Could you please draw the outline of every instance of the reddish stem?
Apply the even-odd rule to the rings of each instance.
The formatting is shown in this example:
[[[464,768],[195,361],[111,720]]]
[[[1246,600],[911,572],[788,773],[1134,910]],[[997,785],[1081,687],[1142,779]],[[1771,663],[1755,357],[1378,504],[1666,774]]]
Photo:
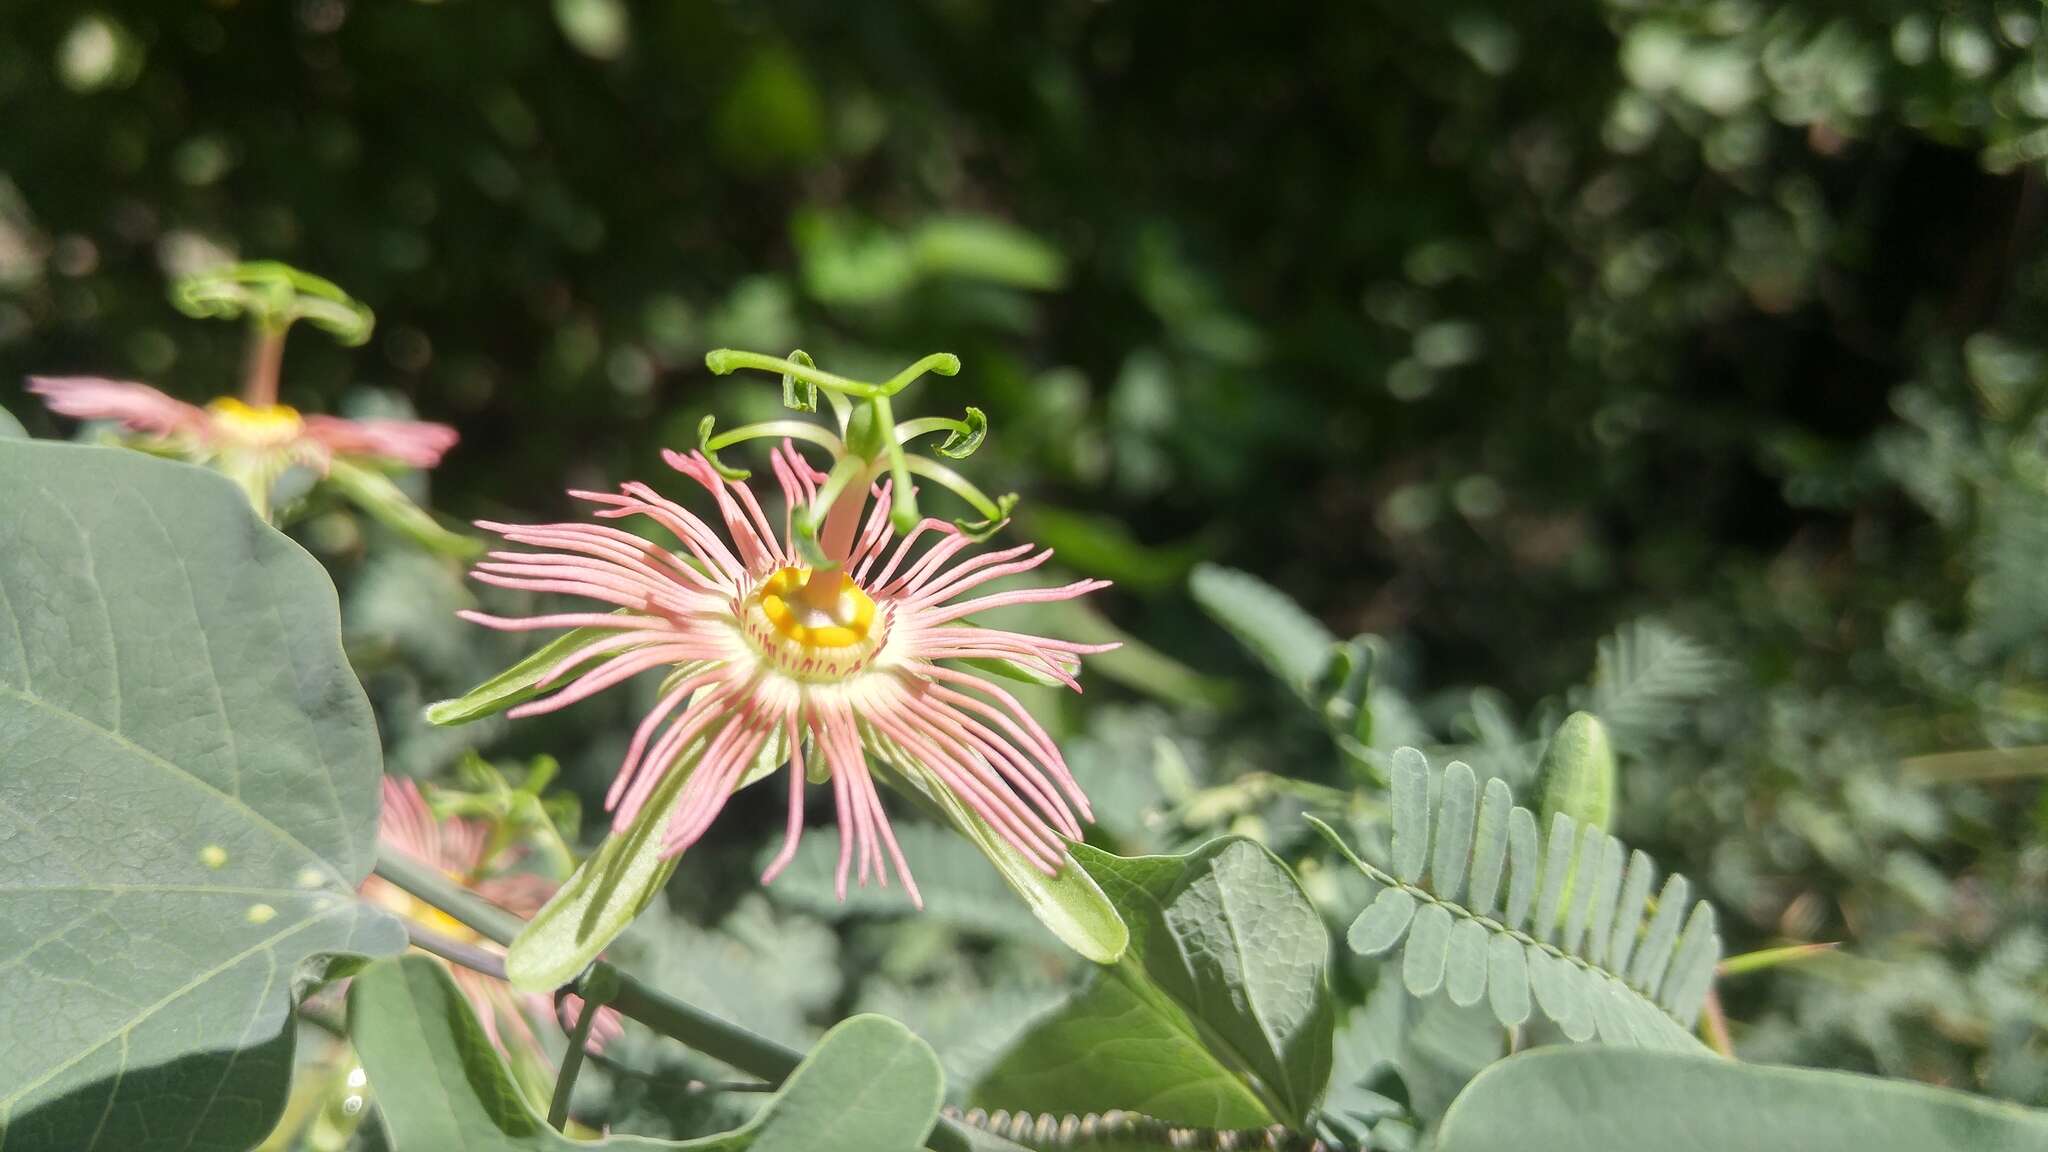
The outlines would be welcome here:
[[[255,327],[247,358],[243,391],[244,402],[253,408],[263,409],[277,405],[280,373],[286,329],[258,323]]]

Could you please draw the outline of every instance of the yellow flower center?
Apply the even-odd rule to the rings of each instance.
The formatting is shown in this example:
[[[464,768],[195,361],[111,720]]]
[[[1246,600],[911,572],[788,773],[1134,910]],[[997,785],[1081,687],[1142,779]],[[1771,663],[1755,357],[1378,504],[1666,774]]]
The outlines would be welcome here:
[[[785,566],[772,574],[755,589],[747,600],[743,629],[755,648],[777,669],[797,679],[817,681],[840,680],[864,669],[879,648],[885,633],[875,602],[842,571],[814,577],[809,569]]]
[[[285,405],[252,406],[235,397],[221,397],[210,401],[206,408],[224,437],[251,447],[276,447],[288,444],[300,436],[304,422],[296,409]]]

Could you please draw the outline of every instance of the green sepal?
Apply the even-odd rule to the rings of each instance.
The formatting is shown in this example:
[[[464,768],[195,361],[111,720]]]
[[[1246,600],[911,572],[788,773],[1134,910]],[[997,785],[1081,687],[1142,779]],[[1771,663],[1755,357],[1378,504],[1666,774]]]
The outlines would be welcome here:
[[[614,830],[519,933],[507,951],[507,978],[519,990],[545,994],[572,981],[600,955],[662,891],[681,857],[661,858],[662,840],[680,792],[692,774],[707,741],[701,736],[666,769],[660,782],[625,830]]]
[[[611,634],[615,629],[584,627],[569,631],[459,697],[433,703],[424,710],[425,719],[438,726],[459,725],[492,716],[539,696],[546,690],[538,684],[548,671],[582,647]]]
[[[471,557],[481,553],[486,546],[479,539],[446,529],[428,512],[413,501],[385,473],[337,457],[330,462],[326,482],[354,505],[386,527],[433,551],[459,557]]]
[[[1012,660],[990,657],[961,658],[953,662],[1017,682],[1052,688],[1061,688],[1066,686],[1063,681]]]
[[[1129,931],[1116,908],[1093,877],[1070,857],[1064,860],[1057,874],[1048,877],[916,761],[886,749],[888,761],[899,769],[883,778],[902,783],[937,810],[988,858],[1006,882],[1050,931],[1075,952],[1097,964],[1115,964],[1129,945]]]
[[[660,893],[681,857],[661,858],[661,845],[679,796],[716,731],[702,735],[665,768],[660,782],[627,829],[612,832],[518,935],[507,953],[507,977],[517,988],[544,993],[570,982],[590,965]],[[732,787],[735,792],[773,774],[788,758],[787,734],[779,729],[768,738],[747,771]]]

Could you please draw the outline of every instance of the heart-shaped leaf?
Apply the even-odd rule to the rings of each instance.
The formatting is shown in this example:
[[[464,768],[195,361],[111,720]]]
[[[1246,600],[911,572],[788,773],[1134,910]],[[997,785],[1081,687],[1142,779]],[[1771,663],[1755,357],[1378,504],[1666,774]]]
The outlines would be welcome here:
[[[1331,1065],[1334,1010],[1325,973],[1329,956],[1328,931],[1289,871],[1263,847],[1241,838],[1223,838],[1183,856],[1121,857],[1078,844],[1073,854],[1100,885],[1129,928],[1129,947],[1119,964],[1099,971],[1085,990],[1033,1028],[974,1094],[987,1107],[1056,1112],[1132,1109],[1178,1124],[1244,1129],[1282,1121],[1302,1126],[1324,1089]]]
[[[471,1152],[568,1152],[588,1148],[717,1150],[721,1152],[804,1152],[825,1147],[904,1152],[921,1147],[937,1116],[943,1088],[940,1067],[930,1048],[897,1022],[873,1015],[853,1017],[829,1031],[753,1121],[736,1131],[680,1143],[621,1135],[597,1142],[572,1141],[549,1127],[525,1102],[470,1008],[439,963],[418,955],[378,963],[352,981],[349,1002],[350,1033],[397,1149],[465,1149]]]
[[[8,440],[0,448],[0,744],[0,1036],[0,1144],[7,1148],[224,1149],[253,1146],[278,1118],[290,1077],[292,989],[316,956],[397,952],[405,943],[399,923],[353,898],[373,859],[380,754],[370,706],[342,654],[335,591],[314,559],[254,516],[233,483],[195,467],[111,448]]]

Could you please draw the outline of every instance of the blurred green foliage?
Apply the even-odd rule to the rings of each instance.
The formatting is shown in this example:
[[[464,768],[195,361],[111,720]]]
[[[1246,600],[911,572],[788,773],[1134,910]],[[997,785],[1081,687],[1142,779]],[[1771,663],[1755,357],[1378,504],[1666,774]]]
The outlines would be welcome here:
[[[1721,909],[1730,951],[1826,940],[1841,950],[1729,980],[1721,991],[1743,1056],[1872,1069],[2048,1104],[2048,350],[2030,324],[2048,300],[2041,166],[2048,153],[2048,31],[2029,2],[1372,3],[1198,8],[1154,2],[771,4],[0,0],[0,403],[38,436],[63,431],[18,390],[28,371],[136,376],[195,400],[232,389],[241,333],[179,318],[164,281],[226,257],[283,259],[337,281],[381,317],[367,349],[294,344],[283,398],[328,411],[416,411],[460,426],[465,442],[431,479],[435,507],[458,516],[554,516],[568,488],[659,476],[658,447],[689,445],[706,412],[729,424],[772,414],[773,391],[708,376],[707,347],[795,348],[872,376],[938,347],[962,356],[961,377],[922,384],[922,411],[984,407],[993,429],[976,478],[1025,495],[1018,522],[1076,570],[1120,580],[1105,613],[1149,649],[1060,714],[1107,844],[1126,853],[1187,846],[1225,829],[1268,839],[1341,926],[1361,900],[1294,816],[1314,808],[1384,835],[1383,755],[1400,742],[1448,748],[1523,787],[1566,710],[1600,713],[1619,759],[1615,832],[1698,880]],[[808,887],[752,898],[752,860],[776,824],[773,797],[747,797],[671,888],[671,911],[727,961],[646,932],[651,954],[746,1016],[757,954],[813,968],[755,1024],[794,1039],[858,1005],[902,1012],[958,1068],[985,1068],[1067,972],[1056,951],[965,918],[876,916],[863,901],[823,925]],[[433,731],[417,712],[507,665],[520,649],[450,618],[471,596],[448,563],[368,544],[379,530],[336,515],[303,530],[343,583],[351,649],[379,707],[394,771],[441,773],[479,740],[496,756],[560,755],[566,785],[594,803],[631,728],[623,693],[526,725]],[[1373,966],[1347,956],[1333,1106],[1393,1133],[1428,1124],[1498,1041],[1376,982]],[[1186,577],[1205,558],[1246,570],[1287,592],[1346,645],[1335,684],[1273,679],[1198,608]],[[643,1065],[592,1090],[643,1131],[702,1131],[705,1099],[648,1091]]]

